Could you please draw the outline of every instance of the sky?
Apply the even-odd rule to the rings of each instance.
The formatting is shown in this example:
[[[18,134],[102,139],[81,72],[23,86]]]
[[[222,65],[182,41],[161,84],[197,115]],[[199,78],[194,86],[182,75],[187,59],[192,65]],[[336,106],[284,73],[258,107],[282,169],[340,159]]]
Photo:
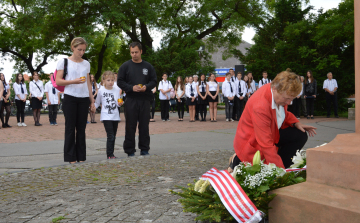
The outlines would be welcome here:
[[[314,5],[314,10],[316,11],[321,8],[325,10],[331,9],[332,8],[336,8],[341,1],[342,0],[310,0],[310,5]],[[11,76],[15,71],[13,70],[14,62],[10,62],[9,60],[2,60],[2,57],[0,60],[0,67],[1,67],[5,68],[1,72],[5,74],[6,80],[10,80]],[[255,33],[254,29],[250,28],[245,28],[242,38],[245,41],[253,44],[254,43],[252,39],[255,34]],[[59,58],[65,57],[61,55],[56,58],[56,61],[50,61],[48,59],[48,64],[43,67],[43,71],[46,73],[54,72],[56,68],[56,62]],[[152,36],[154,40],[153,45],[156,48],[160,46],[161,37],[161,33],[152,33]]]

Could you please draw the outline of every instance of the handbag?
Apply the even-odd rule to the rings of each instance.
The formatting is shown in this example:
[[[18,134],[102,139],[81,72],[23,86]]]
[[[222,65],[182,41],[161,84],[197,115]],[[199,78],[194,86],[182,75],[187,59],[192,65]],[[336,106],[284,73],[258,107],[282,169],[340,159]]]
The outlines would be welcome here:
[[[171,107],[172,106],[173,106],[177,104],[177,101],[174,99],[170,99],[169,103]]]

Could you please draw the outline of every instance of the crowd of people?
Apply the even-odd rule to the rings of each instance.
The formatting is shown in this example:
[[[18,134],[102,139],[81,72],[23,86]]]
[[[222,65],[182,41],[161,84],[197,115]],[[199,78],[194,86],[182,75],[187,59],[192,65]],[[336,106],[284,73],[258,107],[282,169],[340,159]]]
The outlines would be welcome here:
[[[178,122],[184,121],[185,108],[190,116],[190,122],[200,121],[205,123],[209,107],[210,122],[217,122],[217,109],[220,93],[220,84],[213,73],[188,76],[184,78],[177,76],[175,86],[168,80],[168,73],[162,73],[162,80],[157,84],[155,69],[148,62],[141,60],[142,48],[140,43],[132,43],[129,48],[132,59],[124,63],[119,69],[118,73],[107,71],[103,73],[100,84],[96,82],[94,75],[90,75],[90,63],[82,58],[86,50],[87,44],[83,38],[78,37],[73,40],[71,44],[73,55],[58,61],[56,75],[50,73],[50,80],[44,85],[37,72],[33,72],[28,91],[22,74],[17,74],[15,82],[12,86],[15,96],[17,126],[26,127],[24,112],[26,100],[30,98],[35,126],[40,126],[40,112],[45,94],[49,110],[49,119],[50,125],[57,125],[57,113],[61,100],[65,121],[64,160],[71,163],[86,161],[86,150],[85,131],[87,123],[96,123],[95,118],[96,108],[101,107],[100,120],[103,124],[107,135],[107,159],[114,159],[114,145],[120,117],[120,106],[124,106],[125,122],[125,140],[123,144],[124,151],[130,156],[135,156],[135,136],[136,128],[139,127],[139,148],[142,155],[149,155],[150,145],[149,122],[154,122],[155,104],[156,99],[155,94],[158,89],[161,111],[161,121],[170,121],[169,114],[169,108],[177,106]],[[265,70],[262,74],[263,78],[256,84],[251,71],[243,76],[240,71],[236,75],[234,70],[230,69],[222,86],[222,97],[225,104],[226,121],[239,121],[248,100],[262,87],[272,83]],[[305,117],[314,119],[314,101],[317,96],[317,81],[313,78],[312,71],[308,71],[306,77],[296,76],[301,84],[301,92],[291,101],[292,107],[290,111],[300,120],[300,109]],[[11,102],[10,95],[11,85],[5,81],[5,75],[0,73],[0,117],[3,128],[10,128],[9,122]],[[328,73],[323,86],[328,104],[328,117],[330,117],[331,107],[329,103],[333,103],[336,117],[338,117],[337,108],[337,82],[332,77],[332,73]],[[62,86],[64,90],[61,93],[58,86]],[[90,112],[90,122],[87,121]]]

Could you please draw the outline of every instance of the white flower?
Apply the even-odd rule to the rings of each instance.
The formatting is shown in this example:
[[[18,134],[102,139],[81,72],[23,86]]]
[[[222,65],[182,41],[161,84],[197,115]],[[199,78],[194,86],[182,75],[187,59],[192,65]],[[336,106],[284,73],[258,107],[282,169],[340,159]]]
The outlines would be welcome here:
[[[210,184],[209,180],[206,180],[201,186],[198,192],[201,193],[205,192],[206,189]]]
[[[300,166],[300,165],[304,163],[303,157],[301,155],[299,150],[297,151],[295,156],[293,156],[292,161],[294,164],[289,167],[293,168],[296,168]]]
[[[204,182],[205,182],[205,181],[201,179],[199,180],[195,183],[194,190],[197,192],[199,192],[199,190]]]

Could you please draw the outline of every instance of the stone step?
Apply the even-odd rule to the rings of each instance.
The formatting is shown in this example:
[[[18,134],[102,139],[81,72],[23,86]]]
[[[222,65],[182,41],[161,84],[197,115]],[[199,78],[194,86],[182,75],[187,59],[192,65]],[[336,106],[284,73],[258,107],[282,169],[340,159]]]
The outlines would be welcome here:
[[[321,147],[309,149],[307,151],[307,182],[311,182],[339,187],[347,188],[360,191],[360,133],[352,133],[350,134],[339,134],[333,141],[326,145]]]
[[[273,208],[269,212],[269,217],[270,223],[338,223],[342,222],[351,223],[360,222],[360,192],[358,191],[336,187],[329,186],[322,184],[306,182],[272,191],[277,194],[277,195],[269,206]]]

